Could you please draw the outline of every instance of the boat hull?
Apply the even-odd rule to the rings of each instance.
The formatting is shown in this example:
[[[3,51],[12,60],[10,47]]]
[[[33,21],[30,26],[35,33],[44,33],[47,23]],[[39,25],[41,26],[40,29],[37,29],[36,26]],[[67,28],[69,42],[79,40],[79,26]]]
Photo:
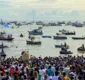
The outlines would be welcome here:
[[[68,38],[64,36],[53,36],[53,39],[60,40],[66,40]]]
[[[56,48],[60,48],[65,45],[55,45]]]
[[[53,38],[50,36],[42,36],[42,38]]]
[[[1,46],[0,44],[0,48],[8,48],[8,46]]]
[[[85,47],[84,49],[80,48],[79,48],[76,50],[83,52],[85,52]]]
[[[41,45],[41,42],[40,41],[36,42],[30,41],[26,41],[27,44],[34,45]]]
[[[62,34],[69,35],[75,35],[75,33],[64,33]]]
[[[15,38],[0,38],[0,40],[11,41]]]
[[[30,35],[42,35],[44,33],[40,32],[29,32]]]
[[[69,48],[68,44],[66,47],[63,45],[55,45],[56,48],[60,48],[64,47],[65,49],[69,49]]]
[[[85,40],[85,37],[72,37],[72,39],[77,40]]]
[[[70,51],[60,51],[60,54],[72,54],[72,52]]]

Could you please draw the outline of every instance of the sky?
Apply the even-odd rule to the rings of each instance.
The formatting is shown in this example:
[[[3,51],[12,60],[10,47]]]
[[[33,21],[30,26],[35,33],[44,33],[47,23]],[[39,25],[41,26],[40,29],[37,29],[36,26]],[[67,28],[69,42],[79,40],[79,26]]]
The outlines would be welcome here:
[[[27,21],[26,20],[30,21],[32,20],[36,21],[40,20],[45,21],[54,21],[58,20],[56,21],[70,20],[79,21],[83,20],[84,22],[85,18],[85,0],[0,0],[0,19],[7,20],[14,20],[25,21],[23,20]]]

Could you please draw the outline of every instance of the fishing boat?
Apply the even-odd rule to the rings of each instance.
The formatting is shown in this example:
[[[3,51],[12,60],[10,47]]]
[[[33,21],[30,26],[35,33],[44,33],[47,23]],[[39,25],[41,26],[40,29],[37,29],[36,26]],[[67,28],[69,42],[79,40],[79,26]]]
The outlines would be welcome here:
[[[28,31],[30,35],[42,35],[43,34],[42,29],[40,26],[38,29],[35,29],[31,31]]]
[[[12,38],[12,35],[10,34],[6,35],[4,34],[0,34],[0,40],[11,41],[15,38]]]
[[[75,35],[76,34],[74,30],[74,32],[68,32],[70,31],[66,32],[62,32],[62,34],[67,35]]]
[[[40,32],[34,30],[32,31],[28,31],[30,35],[42,35],[43,34],[42,31]]]
[[[42,38],[52,38],[52,36],[42,36]]]
[[[85,37],[72,37],[72,39],[77,40],[85,40]]]
[[[71,51],[67,51],[67,49],[63,48],[61,48],[60,54],[72,54],[72,52]]]
[[[1,37],[0,35],[0,40],[11,41],[15,38],[9,37]]]
[[[60,54],[72,54],[72,52],[70,51],[62,51],[64,50],[60,51]]]
[[[53,39],[58,40],[66,40],[68,38],[65,36],[53,36]]]
[[[85,52],[84,44],[82,44],[82,46],[76,49],[79,51],[84,52]]]
[[[41,45],[41,42],[39,41],[33,41],[27,40],[26,43],[30,45]]]
[[[30,36],[29,34],[29,40],[26,41],[26,44],[33,45],[41,45],[41,41],[39,40],[35,40],[37,39],[33,36]]]

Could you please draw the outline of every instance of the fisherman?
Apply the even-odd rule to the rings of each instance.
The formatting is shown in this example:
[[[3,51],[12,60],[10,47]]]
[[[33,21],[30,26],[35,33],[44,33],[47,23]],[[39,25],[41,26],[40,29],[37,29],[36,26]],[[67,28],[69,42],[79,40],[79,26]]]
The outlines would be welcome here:
[[[67,48],[66,50],[63,46],[61,49],[61,50],[67,52]]]
[[[84,44],[82,44],[82,48],[84,49]]]
[[[65,41],[64,43],[64,47],[68,46],[67,45]]]

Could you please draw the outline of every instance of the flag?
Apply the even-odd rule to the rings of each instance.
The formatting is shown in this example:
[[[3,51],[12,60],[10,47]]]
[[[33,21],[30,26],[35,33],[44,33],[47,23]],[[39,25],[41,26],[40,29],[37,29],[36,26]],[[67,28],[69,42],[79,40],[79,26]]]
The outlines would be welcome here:
[[[4,28],[9,28],[11,26],[9,24],[5,23],[2,24]]]

